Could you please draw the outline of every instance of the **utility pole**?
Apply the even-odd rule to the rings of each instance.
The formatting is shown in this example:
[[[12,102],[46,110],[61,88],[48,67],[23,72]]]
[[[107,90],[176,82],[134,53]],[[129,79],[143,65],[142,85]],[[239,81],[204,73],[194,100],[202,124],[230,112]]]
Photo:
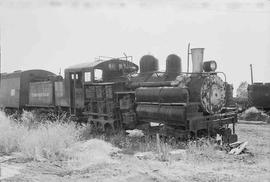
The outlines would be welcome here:
[[[1,26],[0,28],[0,88],[1,86],[1,81],[2,77],[1,68],[1,63],[2,59],[1,61],[2,56],[1,47]]]

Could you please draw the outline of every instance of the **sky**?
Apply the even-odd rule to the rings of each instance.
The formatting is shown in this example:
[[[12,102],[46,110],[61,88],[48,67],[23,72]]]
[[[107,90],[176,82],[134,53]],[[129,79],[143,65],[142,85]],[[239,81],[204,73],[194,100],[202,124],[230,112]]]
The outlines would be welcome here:
[[[144,1],[140,0],[31,0],[0,0],[0,16],[1,72],[12,72],[16,70],[43,69],[58,73],[68,67],[75,64],[94,61],[95,57],[102,56],[121,57],[124,53],[133,57],[135,63],[138,63],[141,57],[146,54],[153,54],[159,61],[160,70],[165,70],[165,60],[168,55],[173,53],[181,56],[183,71],[186,71],[187,47],[189,42],[192,48],[199,47],[205,48],[204,60],[217,60],[218,70],[226,73],[228,82],[233,83],[236,90],[241,81],[250,81],[250,64],[253,64],[254,82],[270,82],[270,0],[200,0],[155,0]]]

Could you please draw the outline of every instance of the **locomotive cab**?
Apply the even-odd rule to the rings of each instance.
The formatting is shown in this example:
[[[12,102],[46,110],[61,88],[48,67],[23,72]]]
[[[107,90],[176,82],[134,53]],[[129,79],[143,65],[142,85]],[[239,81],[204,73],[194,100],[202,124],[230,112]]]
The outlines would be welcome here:
[[[102,84],[118,82],[125,82],[127,78],[126,75],[133,72],[137,72],[138,66],[131,62],[131,57],[125,57],[125,59],[121,58],[108,58],[100,57],[94,62],[90,63],[86,63],[75,65],[70,67],[65,70],[65,90],[67,91],[66,96],[69,102],[70,112],[75,115],[82,114],[88,107],[89,102],[93,103],[96,99],[97,94],[96,90],[100,90],[98,92],[102,92],[100,89],[99,84]],[[98,110],[90,110],[95,114]],[[92,93],[90,92],[95,92],[94,94]]]

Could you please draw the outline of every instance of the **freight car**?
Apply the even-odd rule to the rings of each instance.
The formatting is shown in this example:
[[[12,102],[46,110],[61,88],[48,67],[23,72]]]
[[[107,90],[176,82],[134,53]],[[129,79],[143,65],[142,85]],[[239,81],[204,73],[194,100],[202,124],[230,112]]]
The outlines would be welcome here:
[[[256,82],[248,86],[248,102],[249,106],[253,106],[259,109],[264,109],[262,110],[270,111],[270,83],[264,83]]]
[[[209,61],[203,62],[203,48],[191,49],[193,68],[192,72],[182,72],[181,58],[174,54],[169,55],[166,60],[166,71],[162,72],[158,70],[158,61],[153,55],[146,55],[141,58],[140,63],[140,72],[138,72],[139,66],[133,63],[132,57],[112,58],[99,57],[95,62],[75,65],[65,69],[65,75],[64,79],[49,72],[43,71],[45,73],[42,77],[40,73],[33,75],[33,79],[27,79],[22,83],[28,87],[24,93],[20,90],[20,98],[26,97],[25,102],[18,104],[16,108],[30,107],[33,108],[37,107],[42,108],[46,107],[55,108],[60,108],[68,111],[71,115],[89,123],[95,128],[107,131],[114,131],[120,129],[132,129],[140,126],[145,129],[157,131],[165,135],[171,135],[180,138],[196,137],[202,135],[207,135],[214,136],[218,133],[222,135],[224,142],[233,142],[237,140],[237,136],[234,128],[237,121],[237,115],[235,111],[226,107],[228,102],[229,96],[228,86],[225,74],[221,72],[215,72],[217,65],[215,61]],[[8,79],[3,74],[0,92],[2,97],[0,104],[4,107],[10,107],[7,103],[4,98],[10,99],[13,96],[6,93],[12,92],[12,88],[7,85]],[[160,124],[158,127],[151,127],[152,122]],[[228,127],[231,123],[232,130]],[[224,82],[221,76],[224,76]]]
[[[255,82],[254,84],[253,79],[253,66],[254,65],[250,64],[251,82],[252,83],[248,85],[247,90],[247,98],[241,103],[239,104],[243,106],[243,108],[252,107],[252,106],[266,111],[270,111],[270,83]]]
[[[0,107],[8,111],[21,110],[30,107],[47,107],[53,104],[54,100],[54,95],[52,91],[52,85],[46,82],[45,86],[42,81],[48,81],[57,76],[53,73],[48,71],[42,70],[28,70],[26,71],[17,71],[8,74],[6,73],[1,74],[0,97]]]

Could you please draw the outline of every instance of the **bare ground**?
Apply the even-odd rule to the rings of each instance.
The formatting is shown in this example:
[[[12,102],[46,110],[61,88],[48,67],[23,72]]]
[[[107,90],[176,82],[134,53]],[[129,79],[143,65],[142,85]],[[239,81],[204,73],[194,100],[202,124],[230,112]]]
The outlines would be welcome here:
[[[215,155],[209,158],[202,160],[194,158],[179,160],[170,160],[166,162],[161,162],[157,160],[142,160],[130,155],[117,155],[112,157],[112,160],[94,163],[83,169],[71,169],[65,166],[64,162],[46,161],[41,162],[31,161],[26,161],[19,157],[13,156],[8,160],[4,160],[4,156],[0,157],[0,161],[2,174],[2,178],[6,176],[2,181],[62,181],[66,182],[71,181],[86,181],[107,182],[115,181],[119,182],[124,181],[132,182],[143,181],[151,182],[166,181],[218,181],[270,181],[270,125],[260,122],[240,121],[236,128],[240,141],[248,141],[248,151],[244,154],[236,156],[227,154],[221,151],[216,151]]]

